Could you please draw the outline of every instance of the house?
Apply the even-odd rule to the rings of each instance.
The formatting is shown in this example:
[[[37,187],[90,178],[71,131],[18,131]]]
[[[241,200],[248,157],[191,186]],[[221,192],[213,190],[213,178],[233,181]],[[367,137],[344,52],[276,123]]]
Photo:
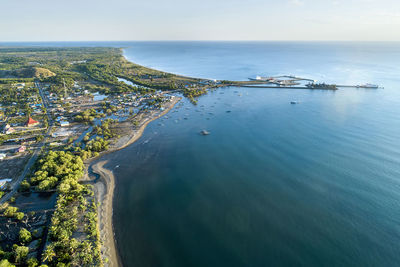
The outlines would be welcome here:
[[[20,146],[16,151],[16,152],[21,153],[26,151],[26,147],[24,146]]]
[[[61,146],[63,144],[59,142],[52,142],[49,144],[50,146],[51,147]]]
[[[69,126],[69,122],[67,121],[60,121],[60,126],[62,127]]]
[[[6,158],[6,153],[0,153],[0,160],[2,160]]]
[[[13,181],[10,179],[0,179],[0,189],[2,189],[2,190],[6,188],[6,185],[7,183]]]
[[[30,117],[29,116],[27,123],[26,121],[26,126],[28,127],[32,127],[38,125],[39,123],[39,122],[35,120]]]
[[[10,126],[10,124],[6,124],[3,130],[3,133],[7,134],[11,134],[15,132],[15,129]]]
[[[16,88],[19,90],[24,89],[25,85],[25,83],[18,83],[20,84],[16,84]]]

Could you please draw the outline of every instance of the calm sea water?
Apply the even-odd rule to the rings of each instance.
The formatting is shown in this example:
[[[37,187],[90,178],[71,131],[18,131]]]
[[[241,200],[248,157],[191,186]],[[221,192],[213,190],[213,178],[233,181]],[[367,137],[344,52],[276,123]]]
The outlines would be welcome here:
[[[139,141],[125,149],[107,156],[111,159],[107,167],[115,171],[117,182],[114,206],[114,226],[121,259],[126,266],[399,266],[400,259],[400,43],[336,43],[156,42],[134,42],[136,43],[90,44],[124,46],[126,56],[137,63],[171,72],[198,77],[241,80],[258,75],[292,74],[342,84],[376,83],[386,88],[377,90],[348,88],[335,91],[322,91],[279,89],[222,88],[200,98],[197,107],[185,100],[165,117],[150,124]],[[212,133],[208,137],[198,134],[204,128]],[[292,100],[300,101],[299,105],[289,105]]]
[[[293,74],[341,84],[376,83],[386,88],[377,90],[359,89],[343,89],[335,92],[303,90],[227,88],[220,89],[200,98],[197,107],[185,101],[164,118],[151,123],[140,140],[126,149],[112,155],[108,167],[115,170],[117,181],[114,211],[114,222],[120,255],[125,266],[382,266],[396,266],[400,261],[400,70],[400,45],[377,43],[197,43],[153,42],[149,43],[133,43],[124,52],[129,59],[148,66],[186,75],[223,79],[244,79],[259,74],[266,75]],[[210,131],[212,135],[202,137],[199,133],[203,129]],[[289,105],[291,100],[301,101],[300,105]]]

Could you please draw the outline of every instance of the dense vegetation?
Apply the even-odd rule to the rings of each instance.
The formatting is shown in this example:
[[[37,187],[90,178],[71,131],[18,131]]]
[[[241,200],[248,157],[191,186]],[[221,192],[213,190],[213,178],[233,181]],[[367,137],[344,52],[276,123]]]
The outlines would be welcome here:
[[[198,88],[194,89],[194,88],[191,89],[185,88],[183,91],[184,96],[188,98],[193,104],[197,104],[196,96],[197,97],[207,93],[205,92],[207,92],[205,88]]]
[[[74,183],[77,177],[81,177],[83,174],[83,163],[82,159],[71,154],[63,151],[50,151],[47,155],[38,161],[39,166],[33,177],[30,178],[31,185],[36,186],[37,190],[42,191],[53,189],[60,183],[61,183],[60,187],[64,187],[69,186]]]
[[[87,134],[83,139],[84,147],[82,148],[81,144],[78,144],[70,149],[76,154],[79,154],[82,159],[85,160],[93,157],[97,157],[100,152],[108,150],[110,142],[109,139],[116,135],[111,131],[110,126],[114,121],[110,119],[106,119],[108,120],[103,121],[99,127],[98,125],[94,127],[92,132]]]
[[[41,191],[57,188],[58,198],[57,197],[56,209],[51,220],[51,224],[49,228],[49,239],[50,243],[47,247],[43,255],[43,261],[52,266],[67,266],[71,264],[74,266],[102,266],[102,261],[100,253],[100,237],[98,232],[97,219],[97,209],[93,203],[93,193],[90,186],[81,184],[78,180],[83,176],[83,172],[84,166],[81,157],[65,151],[50,151],[43,158],[38,161],[35,174],[30,180],[32,185]],[[80,240],[72,236],[81,224],[85,225],[86,233]],[[20,240],[27,242],[31,236],[25,230],[21,230],[20,235]],[[17,211],[13,209],[9,216],[13,216]]]
[[[95,111],[97,110],[92,109],[88,109],[82,112],[78,115],[75,116],[75,121],[80,122],[92,122],[95,118],[102,117]]]

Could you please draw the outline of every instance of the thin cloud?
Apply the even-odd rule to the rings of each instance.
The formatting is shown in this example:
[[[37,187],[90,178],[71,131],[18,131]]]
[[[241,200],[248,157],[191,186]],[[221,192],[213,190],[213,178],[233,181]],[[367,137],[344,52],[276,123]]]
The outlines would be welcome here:
[[[304,4],[305,3],[301,0],[290,0],[289,3],[290,5],[295,6],[303,6]]]

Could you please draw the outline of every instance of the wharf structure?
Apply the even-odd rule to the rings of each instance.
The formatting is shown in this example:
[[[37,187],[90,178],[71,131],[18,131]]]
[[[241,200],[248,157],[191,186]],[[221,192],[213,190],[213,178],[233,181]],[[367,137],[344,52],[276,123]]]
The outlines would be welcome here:
[[[248,87],[257,88],[277,88],[300,89],[309,89],[332,90],[336,90],[341,87],[345,88],[346,87],[361,88],[376,89],[381,88],[377,85],[372,84],[352,85],[342,85],[322,83],[317,83],[317,80],[306,78],[299,77],[292,75],[283,75],[279,76],[269,77],[264,77],[258,76],[255,78],[249,78],[249,81],[232,82],[232,86]]]

